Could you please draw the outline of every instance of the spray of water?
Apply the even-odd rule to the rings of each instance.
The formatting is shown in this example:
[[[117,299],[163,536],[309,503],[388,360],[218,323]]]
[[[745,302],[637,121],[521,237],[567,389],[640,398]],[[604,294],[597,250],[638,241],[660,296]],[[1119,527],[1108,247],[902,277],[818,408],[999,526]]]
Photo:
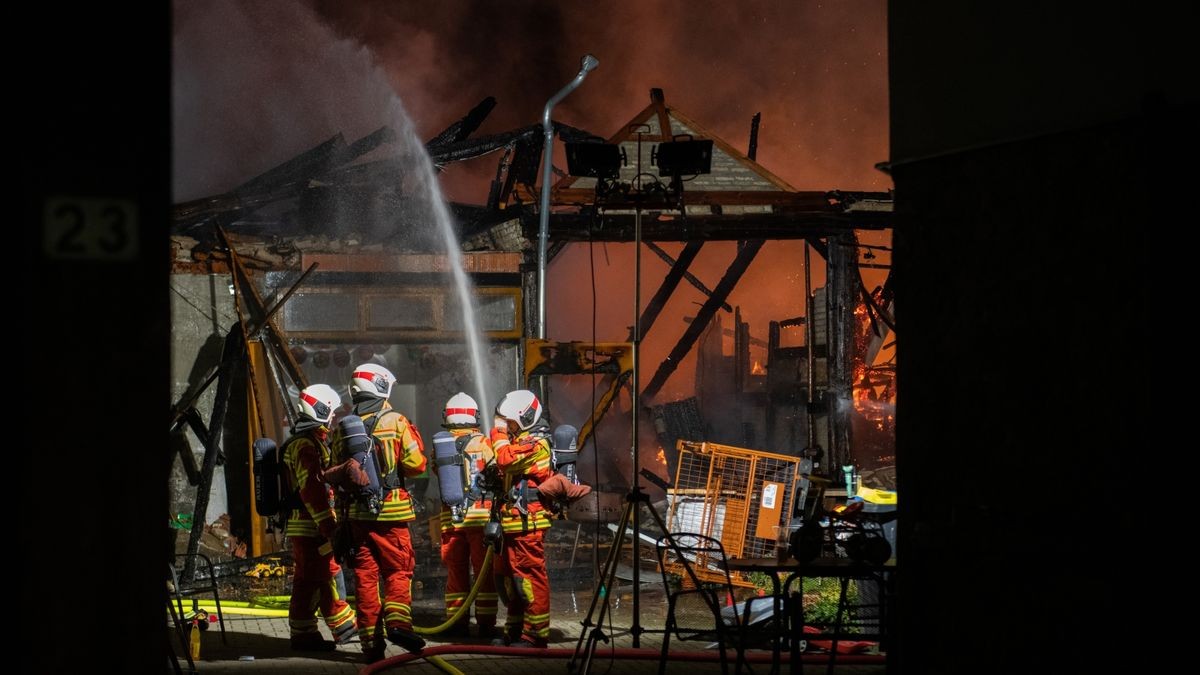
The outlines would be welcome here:
[[[329,234],[356,232],[400,250],[431,252],[444,250],[456,290],[473,382],[455,382],[456,387],[475,396],[483,411],[490,412],[483,346],[471,284],[465,273],[455,225],[441,193],[438,179],[414,124],[385,72],[377,66],[374,55],[357,41],[339,38],[305,3],[259,3],[252,0],[214,0],[201,7],[181,0],[174,1],[173,52],[175,116],[175,198],[181,200],[221,193],[338,133],[354,140],[385,124],[396,130],[397,154],[408,164],[402,185],[377,185],[380,194],[400,197],[397,201],[379,200],[383,208],[401,208],[405,213],[376,218],[371,204],[351,204],[355,208],[333,215]]]
[[[434,167],[424,147],[424,143],[417,137],[411,121],[399,100],[394,100],[392,115],[400,129],[399,140],[410,152],[410,186],[419,198],[428,199],[429,214],[435,222],[443,244],[459,303],[464,337],[470,360],[474,387],[462,386],[463,391],[474,392],[481,411],[480,420],[486,432],[491,421],[491,408],[488,394],[482,335],[478,327],[478,311],[472,284],[464,269],[463,260],[454,221],[444,199]]]

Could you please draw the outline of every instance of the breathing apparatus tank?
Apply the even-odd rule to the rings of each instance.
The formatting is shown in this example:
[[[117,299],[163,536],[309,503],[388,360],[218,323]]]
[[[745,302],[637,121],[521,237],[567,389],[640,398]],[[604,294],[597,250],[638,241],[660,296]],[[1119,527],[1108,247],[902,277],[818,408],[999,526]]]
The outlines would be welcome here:
[[[578,431],[574,426],[564,424],[555,428],[552,435],[551,444],[553,463],[555,471],[567,477],[569,481],[575,484],[579,484],[576,464],[578,457],[577,441]]]
[[[253,466],[255,507],[260,515],[271,517],[277,515],[281,509],[284,489],[276,443],[271,438],[258,438],[253,442],[254,462]]]
[[[463,521],[469,502],[470,469],[469,459],[460,447],[470,441],[470,435],[457,437],[446,431],[440,431],[433,435],[434,459],[437,470],[440,494],[443,503],[451,509],[452,522],[458,523]]]
[[[361,418],[355,415],[348,415],[339,419],[339,424],[345,456],[355,460],[368,478],[368,484],[362,487],[359,494],[355,495],[361,505],[374,514],[378,514],[381,506],[382,496],[381,483],[376,459],[374,455],[374,438],[368,434]]]

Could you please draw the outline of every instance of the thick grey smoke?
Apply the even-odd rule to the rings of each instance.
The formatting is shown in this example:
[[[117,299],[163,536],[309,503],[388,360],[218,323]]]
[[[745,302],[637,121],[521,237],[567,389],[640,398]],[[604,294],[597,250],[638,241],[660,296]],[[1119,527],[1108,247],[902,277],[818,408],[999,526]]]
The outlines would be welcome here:
[[[483,131],[498,131],[537,122],[544,102],[576,72],[581,55],[592,52],[602,63],[581,88],[556,108],[556,117],[604,136],[614,133],[649,102],[650,87],[664,87],[667,101],[744,151],[753,114],[762,111],[759,160],[798,189],[887,189],[891,181],[872,167],[887,158],[886,9],[885,0],[699,2],[692,0],[614,3],[468,0],[442,3],[402,2],[318,2],[315,7],[342,35],[368,44],[401,92],[419,125],[456,118],[485,96],[494,95],[500,102]],[[467,167],[452,167],[455,175],[473,170]]]
[[[733,3],[674,0],[610,3],[464,0],[444,3],[364,1],[360,2],[267,3],[233,0],[193,3],[175,1],[176,200],[185,200],[226,189],[342,131],[348,137],[374,129],[379,102],[393,91],[400,93],[421,138],[429,138],[490,95],[499,103],[479,133],[492,133],[537,123],[545,100],[573,76],[583,53],[594,53],[602,64],[581,88],[556,108],[556,118],[607,137],[647,104],[650,87],[664,87],[668,102],[744,151],[753,113],[762,112],[758,161],[799,189],[887,189],[891,181],[872,167],[887,158],[886,16],[884,0],[847,0],[831,3],[755,0]],[[495,161],[481,160],[449,166],[442,181],[453,200],[482,203]],[[364,63],[377,63],[378,71],[364,81]]]
[[[376,68],[368,49],[356,41],[337,37],[304,3],[261,3],[236,0],[216,0],[202,3],[174,2],[173,87],[174,200],[178,202],[227,191],[341,132],[349,142],[389,122],[387,117],[394,94],[384,73]]]

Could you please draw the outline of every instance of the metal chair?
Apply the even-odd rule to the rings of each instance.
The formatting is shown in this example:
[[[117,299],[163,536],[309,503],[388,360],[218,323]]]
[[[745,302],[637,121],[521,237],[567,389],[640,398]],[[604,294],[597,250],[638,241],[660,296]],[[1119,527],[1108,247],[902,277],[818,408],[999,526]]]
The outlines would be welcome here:
[[[656,553],[668,599],[668,611],[659,666],[660,675],[665,672],[668,651],[672,633],[679,640],[715,641],[719,647],[722,673],[728,673],[726,645],[731,643],[737,651],[738,664],[742,661],[741,630],[741,617],[735,612],[722,612],[725,605],[733,603],[734,587],[727,568],[725,552],[720,541],[704,535],[676,531],[660,537],[656,543]]]
[[[183,607],[183,599],[187,597],[192,599],[192,610],[193,614],[199,611],[199,602],[196,596],[212,595],[223,644],[228,644],[214,568],[210,559],[202,553],[189,554],[185,553],[177,553],[175,557],[177,564],[169,565],[171,596],[174,600],[179,621],[184,621],[186,616]],[[191,568],[193,577],[187,583],[181,582],[180,570]],[[181,568],[178,563],[181,559],[184,564]],[[190,558],[192,565],[186,565]]]

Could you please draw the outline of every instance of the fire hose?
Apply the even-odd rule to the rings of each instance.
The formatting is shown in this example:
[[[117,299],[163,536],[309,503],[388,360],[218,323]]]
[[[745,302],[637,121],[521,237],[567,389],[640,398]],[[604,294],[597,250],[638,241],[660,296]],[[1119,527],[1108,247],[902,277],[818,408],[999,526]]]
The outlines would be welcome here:
[[[420,635],[436,635],[450,628],[467,612],[481,589],[483,581],[490,571],[494,551],[493,547],[487,546],[485,557],[473,586],[462,603],[444,623],[430,627],[413,626],[413,631]],[[450,675],[465,675],[462,671],[456,668],[438,656],[433,654],[422,657],[417,653],[418,658],[424,658],[436,667]]]
[[[277,595],[273,596],[257,596],[251,601],[243,601],[221,600],[222,609],[230,609],[239,610],[230,613],[269,617],[276,616],[286,616],[288,611],[287,606],[290,601],[290,595]],[[482,587],[482,582],[490,571],[494,550],[488,547],[480,572],[463,604],[442,624],[430,627],[414,627],[414,631],[423,635],[434,635],[445,631],[461,618],[463,613],[468,610]],[[202,608],[215,612],[215,604],[201,601]]]
[[[230,609],[237,610],[229,613],[268,617],[286,616],[288,611],[287,606],[290,601],[290,595],[276,595],[272,596],[256,596],[250,601],[221,600],[222,610]],[[482,582],[490,570],[494,550],[488,547],[480,572],[463,604],[442,624],[430,627],[414,627],[414,631],[423,635],[434,635],[445,631],[461,618],[463,613],[468,610],[482,587]],[[215,603],[200,601],[201,608],[215,613]]]
[[[494,550],[489,546],[480,570],[472,587],[464,601],[444,623],[431,627],[424,627],[414,626],[413,631],[421,635],[436,635],[448,629],[457,622],[473,603],[485,579],[490,571]]]
[[[361,671],[362,675],[371,675],[403,666],[412,661],[423,658],[432,661],[442,655],[456,654],[465,655],[491,655],[518,658],[569,659],[577,656],[574,649],[566,648],[510,647],[496,647],[484,645],[460,645],[429,646],[420,653],[403,653],[368,665]],[[653,648],[608,648],[602,653],[608,659],[659,661],[662,657],[661,649]],[[670,650],[668,654],[668,662],[714,662],[719,660],[720,654],[705,651]],[[835,657],[839,665],[884,665],[887,656],[867,654],[846,654]],[[749,664],[770,664],[774,657],[771,653],[744,653],[739,657],[742,662]],[[823,654],[805,654],[800,657],[804,663],[819,664],[828,663],[831,656]],[[791,655],[785,650],[780,655],[780,663],[791,663]]]

